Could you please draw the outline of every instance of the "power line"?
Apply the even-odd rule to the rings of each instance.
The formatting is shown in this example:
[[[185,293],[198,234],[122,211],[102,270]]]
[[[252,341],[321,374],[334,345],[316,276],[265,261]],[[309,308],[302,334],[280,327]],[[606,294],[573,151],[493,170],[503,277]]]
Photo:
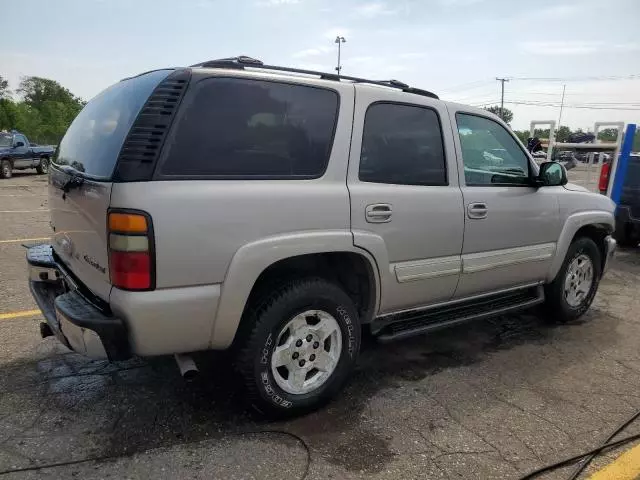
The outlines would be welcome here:
[[[610,107],[598,106],[576,105],[569,105],[565,104],[564,108],[590,109],[593,110],[608,110],[631,111],[640,111],[640,108],[632,108]],[[524,101],[506,101],[507,104],[522,105],[544,107],[550,107],[557,108],[559,105],[559,103],[528,102]]]
[[[470,90],[478,88],[484,85],[493,83],[493,80],[479,80],[470,82],[439,90],[440,93],[444,92],[448,92],[450,93],[455,91],[464,90]]]
[[[631,74],[629,75],[615,76],[611,75],[607,76],[588,76],[578,77],[580,76],[572,77],[507,77],[511,80],[534,81],[546,81],[551,82],[560,81],[564,82],[577,81],[592,81],[615,80],[633,80],[640,79],[640,74]]]

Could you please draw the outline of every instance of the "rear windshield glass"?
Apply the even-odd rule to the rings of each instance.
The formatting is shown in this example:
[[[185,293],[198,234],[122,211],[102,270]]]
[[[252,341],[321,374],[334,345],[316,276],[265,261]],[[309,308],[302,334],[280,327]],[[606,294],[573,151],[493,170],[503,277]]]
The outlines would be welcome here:
[[[122,144],[138,113],[156,86],[169,74],[172,70],[158,70],[122,81],[106,89],[91,100],[87,104],[74,120],[60,143],[54,163],[58,165],[70,166],[88,176],[98,179],[109,179],[112,175]]]
[[[165,163],[161,171],[163,175],[185,177],[245,178],[316,178],[324,173],[329,158],[338,110],[338,94],[334,91],[321,88],[268,81],[220,78],[204,80],[198,85],[179,122]]]

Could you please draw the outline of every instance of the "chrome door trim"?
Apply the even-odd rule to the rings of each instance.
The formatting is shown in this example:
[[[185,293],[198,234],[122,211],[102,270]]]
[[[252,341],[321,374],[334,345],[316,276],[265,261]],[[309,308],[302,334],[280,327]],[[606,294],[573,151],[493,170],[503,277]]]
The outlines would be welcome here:
[[[459,274],[462,268],[462,260],[460,256],[452,256],[429,259],[408,261],[394,264],[392,268],[398,282],[402,283]]]
[[[556,243],[547,243],[543,244],[475,253],[462,255],[462,273],[465,274],[475,273],[497,268],[531,262],[543,261],[552,258],[555,252],[556,247]]]

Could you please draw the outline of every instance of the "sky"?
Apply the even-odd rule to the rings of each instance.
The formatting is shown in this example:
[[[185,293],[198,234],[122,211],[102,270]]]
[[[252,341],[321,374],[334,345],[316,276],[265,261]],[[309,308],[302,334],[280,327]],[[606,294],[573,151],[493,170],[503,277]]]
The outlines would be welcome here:
[[[558,120],[562,89],[566,86],[562,123],[573,128],[592,129],[595,121],[640,122],[640,0],[595,1],[591,0],[522,1],[508,0],[91,0],[2,0],[0,75],[7,78],[15,91],[22,76],[35,75],[54,79],[86,100],[119,79],[155,68],[189,65],[206,60],[246,54],[270,64],[334,71],[337,60],[336,34],[346,37],[342,49],[342,74],[378,79],[395,79],[437,93],[441,98],[479,106],[497,104],[501,95],[496,77],[509,78],[505,86],[505,106],[514,112],[513,129],[528,129],[531,120]]]

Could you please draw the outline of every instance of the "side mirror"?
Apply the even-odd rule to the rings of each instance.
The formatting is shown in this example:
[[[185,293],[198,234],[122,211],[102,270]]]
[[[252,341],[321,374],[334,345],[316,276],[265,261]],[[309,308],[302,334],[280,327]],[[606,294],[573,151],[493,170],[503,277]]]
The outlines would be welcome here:
[[[540,166],[539,174],[536,180],[536,185],[541,186],[561,186],[568,183],[567,172],[564,166],[557,162],[550,161],[548,162],[543,162]]]
[[[16,148],[25,146],[24,145],[24,143],[20,141],[19,141],[13,146]]]

